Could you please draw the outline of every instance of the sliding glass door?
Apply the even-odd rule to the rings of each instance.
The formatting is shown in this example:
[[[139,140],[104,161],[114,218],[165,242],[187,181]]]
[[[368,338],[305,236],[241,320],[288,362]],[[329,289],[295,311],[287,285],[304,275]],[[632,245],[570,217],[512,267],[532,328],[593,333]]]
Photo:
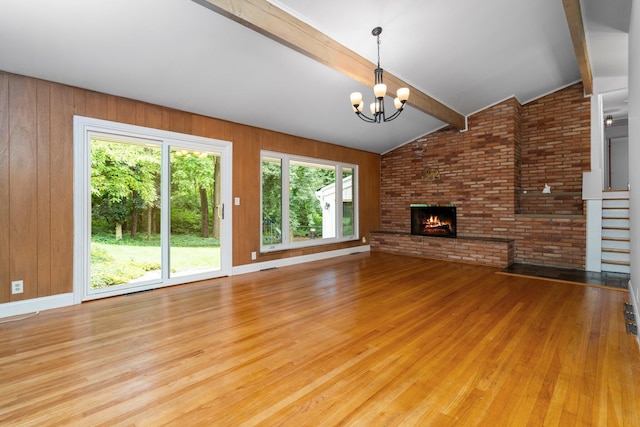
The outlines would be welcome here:
[[[162,154],[161,145],[154,141],[145,141],[121,136],[117,138],[111,135],[92,133],[90,140],[91,237],[90,242],[90,274],[89,293],[95,293],[128,287],[125,285],[161,279],[162,255],[160,222],[161,214],[161,164]]]
[[[216,151],[189,148],[185,146],[170,148],[170,200],[169,273],[170,277],[188,276],[197,273],[220,270],[220,227],[222,220],[222,206],[220,186],[221,153]]]
[[[231,143],[116,123],[76,117],[76,161],[75,182],[80,191],[76,196],[75,204],[80,216],[76,222],[76,251],[81,265],[74,269],[76,275],[73,293],[83,300],[134,292],[230,274],[231,217],[225,218],[224,209],[230,198],[230,161]]]

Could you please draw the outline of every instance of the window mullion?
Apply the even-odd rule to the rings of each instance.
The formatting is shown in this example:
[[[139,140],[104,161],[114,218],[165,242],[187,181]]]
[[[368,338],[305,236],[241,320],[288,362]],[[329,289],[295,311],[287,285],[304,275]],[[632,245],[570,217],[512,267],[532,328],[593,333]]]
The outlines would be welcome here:
[[[282,243],[286,245],[290,244],[290,161],[287,156],[283,156],[282,159]]]
[[[162,146],[161,169],[161,192],[160,197],[161,215],[160,213],[161,220],[160,224],[161,234],[161,274],[163,282],[169,280],[170,253],[169,255],[170,233],[170,196],[169,198],[171,184],[170,179],[170,145],[166,140],[162,140]]]
[[[341,164],[336,165],[335,194],[335,216],[336,220],[334,225],[335,229],[335,235],[339,239],[343,238],[343,195],[343,169]]]

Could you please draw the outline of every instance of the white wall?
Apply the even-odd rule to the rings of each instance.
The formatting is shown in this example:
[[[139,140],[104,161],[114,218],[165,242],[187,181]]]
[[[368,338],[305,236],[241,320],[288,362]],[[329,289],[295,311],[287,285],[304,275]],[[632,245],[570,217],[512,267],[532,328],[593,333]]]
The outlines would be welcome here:
[[[616,190],[626,190],[629,179],[628,175],[629,167],[628,142],[628,126],[626,121],[620,121],[623,123],[615,123],[610,127],[605,127],[604,132],[604,152],[605,188]],[[612,144],[609,150],[609,142]],[[611,159],[608,158],[611,153]],[[611,169],[609,172],[609,165]]]
[[[629,166],[628,143],[628,137],[622,137],[618,138],[611,138],[611,149],[610,147],[611,159],[610,164],[611,166],[609,187],[613,190],[626,190],[629,180]]]
[[[629,165],[631,232],[631,271],[630,292],[636,315],[636,320],[640,320],[639,314],[640,296],[640,170],[637,166],[640,155],[640,4],[636,2],[632,4],[629,37],[629,127]]]

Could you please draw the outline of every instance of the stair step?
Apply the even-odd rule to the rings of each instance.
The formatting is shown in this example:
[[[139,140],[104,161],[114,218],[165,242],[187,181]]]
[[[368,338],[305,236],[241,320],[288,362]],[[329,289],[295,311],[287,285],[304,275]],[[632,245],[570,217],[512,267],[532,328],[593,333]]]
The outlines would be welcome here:
[[[629,240],[630,236],[630,234],[629,230],[621,229],[617,229],[603,228],[602,231],[602,237],[603,239],[607,238],[611,238],[624,239]]]
[[[603,219],[602,224],[602,228],[615,229],[630,229],[630,223],[629,219],[626,219],[618,218],[616,219]]]
[[[603,272],[607,272],[624,273],[629,274],[630,272],[630,267],[625,265],[621,265],[605,264],[604,261],[601,265],[601,269]]]
[[[615,208],[616,209],[628,209],[629,207],[629,202],[628,200],[620,199],[603,199],[603,209]]]
[[[603,193],[602,206],[602,224],[601,255],[601,270],[604,272],[630,273],[630,221],[628,192],[620,191],[615,192]]]
[[[602,229],[603,233],[607,231],[611,231],[611,232],[616,234],[616,237],[626,237],[630,235],[630,228],[628,227],[603,226],[602,226]],[[621,232],[624,235],[618,236]]]
[[[629,252],[630,254],[631,250],[631,246],[627,243],[623,242],[602,242],[602,251],[600,252],[613,252],[624,251],[623,253]]]
[[[626,254],[630,254],[630,250],[629,249],[611,248],[607,248],[603,247],[602,249],[602,253],[609,253]]]
[[[602,237],[603,242],[604,241],[619,242],[630,242],[630,238],[628,237],[612,237],[606,236],[608,237]]]
[[[630,262],[628,261],[618,261],[606,259],[602,259],[602,264],[616,265],[621,266],[630,266]]]
[[[603,212],[602,219],[614,219],[612,220],[620,219],[624,219],[628,220],[629,219],[629,215],[628,211],[625,211],[613,210],[611,211]]]
[[[604,263],[622,265],[630,265],[630,253],[625,253],[613,252],[601,251],[601,262]]]

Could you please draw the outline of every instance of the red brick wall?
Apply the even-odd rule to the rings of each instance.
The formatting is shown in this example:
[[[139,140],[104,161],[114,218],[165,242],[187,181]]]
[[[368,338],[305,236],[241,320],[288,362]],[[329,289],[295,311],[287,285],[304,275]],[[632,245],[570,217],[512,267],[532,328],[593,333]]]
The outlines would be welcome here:
[[[513,98],[468,117],[468,131],[462,132],[448,128],[427,135],[423,141],[414,141],[382,156],[381,171],[382,230],[397,233],[410,233],[410,203],[453,204],[458,207],[457,234],[464,237],[509,238],[515,240],[515,262],[584,268],[586,231],[580,192],[583,171],[588,170],[590,153],[589,100],[583,96],[582,84],[577,84],[522,106]],[[439,181],[428,181],[422,178],[424,168],[438,168],[440,175]],[[552,196],[540,194],[545,182],[551,184]]]
[[[382,156],[381,177],[382,229],[388,231],[410,231],[410,203],[442,204],[453,204],[457,206],[457,233],[464,236],[500,237],[512,226],[500,220],[515,211],[516,197],[516,135],[520,106],[515,99],[510,99],[468,118],[468,131],[462,132],[452,129],[437,131],[425,137],[425,141],[407,144]],[[422,178],[424,168],[437,168],[441,178],[437,181],[427,181]]]
[[[568,215],[583,215],[583,201],[581,198],[581,192],[563,193],[558,193],[554,192],[550,194],[542,194],[539,190],[534,193],[520,194],[520,209],[515,212],[525,214]]]
[[[552,192],[582,192],[582,172],[590,169],[590,101],[583,96],[583,88],[581,84],[576,84],[522,106],[522,138],[523,142],[522,153],[522,191],[540,192],[546,183],[550,184]]]
[[[522,215],[518,215],[511,236],[516,242],[516,262],[543,265],[583,269],[585,265],[586,238],[585,217],[541,217]]]

